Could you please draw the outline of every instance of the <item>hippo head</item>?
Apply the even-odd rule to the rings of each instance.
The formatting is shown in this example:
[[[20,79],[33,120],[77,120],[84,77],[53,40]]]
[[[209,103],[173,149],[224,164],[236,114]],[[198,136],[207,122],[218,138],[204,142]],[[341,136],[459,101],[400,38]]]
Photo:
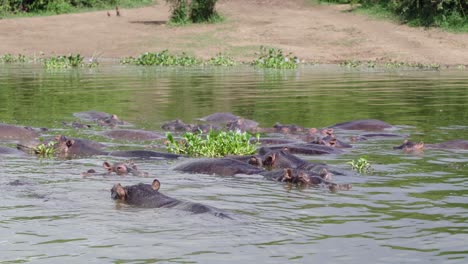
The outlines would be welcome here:
[[[416,143],[406,140],[404,140],[403,144],[399,146],[395,147],[392,148],[395,149],[400,149],[404,151],[405,152],[416,152],[423,151],[424,147],[424,142]]]
[[[325,168],[323,169],[319,172],[319,176],[324,180],[328,180],[326,181],[332,180],[332,173],[331,173],[326,169]]]
[[[301,170],[292,169],[288,168],[289,169],[285,169],[285,176],[284,176],[282,181],[287,182],[288,182],[300,185],[307,185],[311,184],[311,180],[308,174],[305,172]]]
[[[69,150],[75,143],[76,142],[72,139],[69,139],[66,137],[62,135],[57,135],[55,138],[56,143],[57,141],[56,148],[56,152],[59,156],[60,155],[66,156],[69,151]]]
[[[128,187],[124,187],[119,183],[113,186],[111,190],[111,198],[115,200],[118,200],[125,201],[129,198]],[[152,190],[157,192],[160,188],[161,185],[159,180],[155,179],[154,179],[151,185],[151,188]],[[145,184],[141,186],[149,186]]]
[[[112,199],[116,200],[120,200],[125,201],[127,197],[127,192],[125,188],[119,183],[117,184],[115,184],[111,190],[111,195]]]
[[[114,126],[121,125],[127,125],[128,123],[119,119],[117,115],[113,114],[110,115],[102,118],[98,120],[97,121],[98,125],[103,126],[116,127]]]
[[[112,164],[111,164],[107,161],[103,163],[103,167],[108,171],[108,174],[115,172],[116,174],[121,176],[126,175],[130,173],[136,176],[148,176],[148,174],[143,172],[139,171],[136,165],[132,162],[127,163],[119,162]]]

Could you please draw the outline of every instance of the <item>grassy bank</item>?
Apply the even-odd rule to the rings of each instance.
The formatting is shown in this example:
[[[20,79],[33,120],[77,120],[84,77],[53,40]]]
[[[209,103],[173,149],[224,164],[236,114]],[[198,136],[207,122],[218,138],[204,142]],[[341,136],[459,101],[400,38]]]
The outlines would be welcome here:
[[[123,8],[132,8],[151,5],[151,4],[155,3],[155,0],[76,0],[44,0],[40,1],[26,0],[0,0],[0,18],[24,17],[35,16],[47,16],[60,14],[75,13],[87,12],[91,11],[111,9],[114,10],[117,6]]]
[[[410,26],[423,27],[437,27],[452,32],[468,32],[468,2],[463,0],[445,0],[423,1],[415,0],[401,1],[379,0],[307,0],[311,3],[316,2],[330,4],[349,4],[353,12],[364,14],[377,18],[391,20],[406,24]]]

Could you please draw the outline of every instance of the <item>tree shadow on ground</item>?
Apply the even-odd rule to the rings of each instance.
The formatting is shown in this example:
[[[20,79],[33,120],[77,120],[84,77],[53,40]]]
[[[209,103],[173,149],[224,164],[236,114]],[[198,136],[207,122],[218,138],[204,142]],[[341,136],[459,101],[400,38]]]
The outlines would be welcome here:
[[[167,21],[149,20],[147,21],[130,21],[130,23],[140,24],[149,25],[162,25],[167,24]]]

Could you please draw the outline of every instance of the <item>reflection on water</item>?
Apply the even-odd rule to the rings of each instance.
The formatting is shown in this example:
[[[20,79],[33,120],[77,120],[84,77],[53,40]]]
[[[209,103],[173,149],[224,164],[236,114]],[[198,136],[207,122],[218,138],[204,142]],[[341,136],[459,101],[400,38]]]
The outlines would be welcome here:
[[[141,170],[150,172],[150,178],[108,176],[80,177],[81,172],[101,166],[105,157],[71,160],[42,160],[31,157],[0,157],[0,253],[2,261],[33,261],[62,263],[68,261],[151,263],[155,262],[196,263],[238,263],[242,261],[265,263],[307,262],[390,263],[426,262],[437,263],[465,263],[467,259],[468,186],[466,182],[468,167],[468,151],[428,150],[420,155],[404,154],[391,148],[402,143],[401,139],[374,139],[358,143],[344,154],[324,157],[302,157],[309,160],[329,163],[348,171],[347,161],[366,155],[376,171],[371,175],[350,174],[335,177],[334,182],[354,184],[352,191],[333,193],[318,188],[302,189],[266,181],[257,176],[228,177],[182,174],[172,171],[173,162],[144,160],[136,162]],[[47,72],[40,67],[1,65],[0,73],[0,121],[31,126],[52,128],[47,134],[66,134],[106,141],[114,146],[145,147],[134,143],[110,141],[93,130],[75,130],[62,127],[62,121],[74,121],[73,113],[92,109],[116,114],[136,127],[160,131],[160,126],[164,121],[179,118],[186,122],[214,112],[227,111],[258,121],[263,126],[270,126],[277,122],[312,127],[321,127],[344,121],[365,118],[382,119],[397,126],[396,133],[409,134],[412,140],[430,143],[457,138],[468,139],[468,80],[466,71],[436,72],[431,71],[359,72],[330,67],[308,67],[293,71],[266,71],[243,67],[231,69],[219,68],[165,68],[110,65],[77,71]],[[236,220],[219,219],[210,215],[193,215],[188,212],[170,209],[142,209],[118,204],[110,198],[110,188],[117,182],[127,185],[143,182],[150,183],[155,176],[162,182],[161,192],[179,199],[203,203],[232,212]],[[345,139],[357,133],[342,131],[341,136]],[[16,179],[25,184],[8,185]],[[12,146],[16,142],[5,142],[1,144]]]

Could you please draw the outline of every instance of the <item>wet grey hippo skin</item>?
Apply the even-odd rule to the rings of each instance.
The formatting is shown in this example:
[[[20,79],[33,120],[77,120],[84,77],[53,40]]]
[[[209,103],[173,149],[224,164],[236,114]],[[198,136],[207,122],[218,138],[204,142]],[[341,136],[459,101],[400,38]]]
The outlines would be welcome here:
[[[233,176],[237,174],[258,174],[263,171],[263,169],[250,164],[244,161],[231,158],[210,158],[205,159],[201,159],[191,160],[178,165],[173,170],[189,173],[194,173],[224,176]],[[251,156],[247,156],[248,158]]]
[[[4,156],[2,155],[9,156],[22,156],[26,155],[26,153],[20,150],[4,146],[0,146],[0,156]]]
[[[201,118],[196,119],[198,120],[211,123],[224,123],[224,124],[235,121],[240,118],[240,117],[228,112],[217,112]]]
[[[322,186],[327,188],[331,191],[345,190],[349,190],[352,188],[351,184],[337,184],[330,181],[332,176],[328,171],[324,169],[319,173],[315,173],[310,171],[297,169],[277,169],[279,170],[267,171],[261,173],[266,179],[281,182],[296,184],[307,187],[310,186]]]
[[[137,176],[146,177],[150,175],[146,172],[143,172],[139,170],[137,166],[132,162],[116,162],[112,164],[106,161],[103,164],[103,168],[107,171],[104,173],[99,174],[93,169],[91,169],[81,174],[85,177],[93,175],[98,175],[107,176],[113,174],[111,173],[115,173],[120,176],[124,176],[130,174],[134,176]]]
[[[218,217],[232,219],[228,214],[217,208],[201,204],[200,203],[186,202],[167,196],[159,192],[160,183],[156,178],[151,185],[142,183],[135,185],[123,187],[120,183],[114,185],[111,191],[111,197],[115,200],[119,200],[133,206],[148,208],[174,208],[191,212],[195,214],[208,213]]]
[[[349,144],[338,139],[337,139],[335,135],[326,135],[328,136],[320,137],[315,137],[317,138],[313,140],[309,143],[315,144],[322,145],[334,148],[352,148],[352,145]]]
[[[330,128],[347,130],[358,130],[373,131],[377,131],[382,130],[388,128],[392,128],[393,126],[383,121],[374,119],[365,119],[363,120],[357,120],[339,123],[338,123],[334,125],[330,126]]]
[[[294,154],[315,155],[336,154],[340,154],[344,152],[337,148],[332,147],[318,144],[310,143],[297,143],[295,144],[286,144],[270,145],[263,147],[259,149],[259,153],[265,153],[271,150],[284,150],[288,152]]]
[[[129,125],[129,123],[124,121],[120,120],[117,115],[113,114],[109,114],[104,112],[92,111],[86,111],[82,112],[74,113],[73,115],[78,118],[89,121],[93,121],[97,123],[97,124],[101,126],[105,126],[114,127],[118,125]]]
[[[345,173],[339,170],[332,168],[326,164],[320,163],[314,163],[306,161],[284,150],[268,150],[266,147],[265,152],[260,151],[259,153],[261,157],[263,166],[269,169],[300,169],[314,172],[319,173],[324,169],[333,173],[337,175],[344,175]]]
[[[179,132],[197,132],[201,131],[205,133],[210,132],[208,131],[213,130],[217,131],[221,130],[221,127],[214,124],[187,124],[182,121],[178,119],[176,120],[168,121],[161,126],[161,128],[168,131]]]
[[[24,127],[0,123],[0,140],[31,140],[37,138],[39,135],[33,129],[28,127]]]
[[[102,150],[95,145],[100,143],[87,140],[79,139],[71,139],[66,137],[62,135],[58,135],[55,139],[56,144],[55,145],[56,150],[55,153],[58,157],[63,158],[76,158],[93,156],[98,155],[102,155],[122,157],[135,158],[152,158],[175,159],[181,156],[176,154],[158,152],[145,150],[112,151],[110,152]],[[19,148],[28,148],[21,145],[18,145]]]
[[[163,135],[155,132],[142,130],[124,129],[113,129],[115,130],[104,131],[103,134],[108,137],[114,139],[122,140],[135,141],[143,141],[152,140],[163,139],[166,137]]]
[[[349,138],[352,142],[359,141],[367,140],[371,138],[401,138],[408,137],[408,135],[402,135],[387,133],[372,133],[368,134],[365,134],[357,136],[353,136]]]
[[[404,141],[402,145],[394,147],[392,148],[395,149],[400,149],[406,152],[415,152],[422,151],[425,149],[462,149],[467,150],[468,148],[468,140],[458,139],[454,140],[452,140],[444,142],[432,144],[425,144],[422,142],[417,143],[407,140]]]

